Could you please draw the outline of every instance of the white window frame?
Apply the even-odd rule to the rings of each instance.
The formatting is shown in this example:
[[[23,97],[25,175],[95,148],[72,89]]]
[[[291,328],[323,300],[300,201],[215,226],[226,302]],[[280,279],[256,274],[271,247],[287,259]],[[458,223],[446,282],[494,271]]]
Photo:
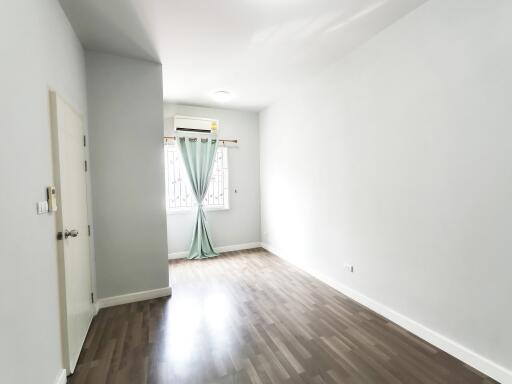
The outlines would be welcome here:
[[[168,215],[181,214],[189,213],[197,208],[197,204],[193,195],[187,174],[176,144],[166,144],[164,148],[165,154],[165,182],[166,194],[165,198],[166,210]],[[180,170],[180,175],[182,179],[181,183],[186,183],[187,187],[191,194],[191,205],[189,206],[174,208],[169,205],[169,183],[170,183],[168,151],[170,149],[176,153],[178,158]],[[223,176],[225,179],[223,183],[223,191],[225,198],[224,205],[208,205],[203,202],[203,207],[204,211],[224,211],[230,209],[229,176],[229,160],[227,147],[219,145],[216,151],[223,151],[224,172]],[[209,196],[206,194],[205,199]],[[215,170],[215,167],[212,172],[212,174]],[[215,175],[211,174],[213,178]]]

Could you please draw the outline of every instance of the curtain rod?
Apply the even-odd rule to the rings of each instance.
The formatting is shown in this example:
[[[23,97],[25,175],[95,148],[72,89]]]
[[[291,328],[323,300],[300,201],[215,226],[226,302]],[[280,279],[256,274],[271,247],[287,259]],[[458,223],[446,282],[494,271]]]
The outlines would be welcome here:
[[[220,142],[225,143],[232,143],[237,144],[238,142],[238,140],[236,139],[216,139]],[[171,140],[176,140],[176,136],[165,136],[163,137],[164,141]],[[201,138],[199,137],[193,137],[196,139]]]

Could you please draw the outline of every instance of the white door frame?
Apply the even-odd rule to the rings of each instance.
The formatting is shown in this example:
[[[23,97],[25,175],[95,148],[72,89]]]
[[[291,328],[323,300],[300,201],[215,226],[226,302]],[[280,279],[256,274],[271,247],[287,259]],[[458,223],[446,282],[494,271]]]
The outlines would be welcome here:
[[[50,122],[52,137],[52,147],[53,169],[54,180],[57,196],[57,210],[55,214],[56,231],[55,238],[57,243],[58,263],[59,289],[61,329],[62,358],[64,367],[68,375],[73,373],[79,357],[79,355],[70,360],[68,332],[68,313],[66,295],[66,280],[64,259],[65,254],[63,241],[58,240],[58,235],[63,233],[63,213],[60,206],[61,188],[58,133],[57,108],[57,97],[65,103],[79,116],[82,123],[82,129],[85,135],[83,124],[83,114],[81,113],[69,103],[57,94],[54,90],[49,89]],[[93,284],[94,280],[93,275],[93,265],[91,258],[91,245],[89,240],[89,263],[90,267],[91,295],[95,290]],[[91,321],[96,312],[94,309],[94,304],[91,303],[92,312]],[[89,206],[87,189],[86,192],[86,204]],[[84,160],[86,160],[85,145],[84,147]],[[87,186],[87,179],[84,174],[86,188]],[[85,341],[85,334],[81,346]],[[86,214],[88,215],[88,208]]]

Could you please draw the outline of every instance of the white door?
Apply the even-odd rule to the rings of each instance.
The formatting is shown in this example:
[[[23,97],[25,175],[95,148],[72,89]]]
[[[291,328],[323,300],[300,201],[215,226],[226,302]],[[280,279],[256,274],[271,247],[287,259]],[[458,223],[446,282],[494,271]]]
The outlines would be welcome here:
[[[93,306],[91,298],[91,268],[89,246],[84,138],[83,123],[80,115],[54,92],[50,92],[51,124],[52,122],[54,168],[57,197],[57,234],[59,254],[60,282],[62,312],[64,361],[67,366],[68,373],[73,373],[86,335],[93,316]]]

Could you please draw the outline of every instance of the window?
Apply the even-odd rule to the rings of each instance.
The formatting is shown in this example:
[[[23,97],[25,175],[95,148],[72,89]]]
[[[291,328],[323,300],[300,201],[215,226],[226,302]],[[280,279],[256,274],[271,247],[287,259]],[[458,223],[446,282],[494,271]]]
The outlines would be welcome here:
[[[166,189],[166,204],[168,212],[173,212],[189,210],[196,205],[194,195],[190,186],[187,173],[179,152],[177,145],[165,145],[165,167]],[[228,164],[227,147],[218,147],[215,157],[209,186],[202,205],[207,209],[229,209]]]

